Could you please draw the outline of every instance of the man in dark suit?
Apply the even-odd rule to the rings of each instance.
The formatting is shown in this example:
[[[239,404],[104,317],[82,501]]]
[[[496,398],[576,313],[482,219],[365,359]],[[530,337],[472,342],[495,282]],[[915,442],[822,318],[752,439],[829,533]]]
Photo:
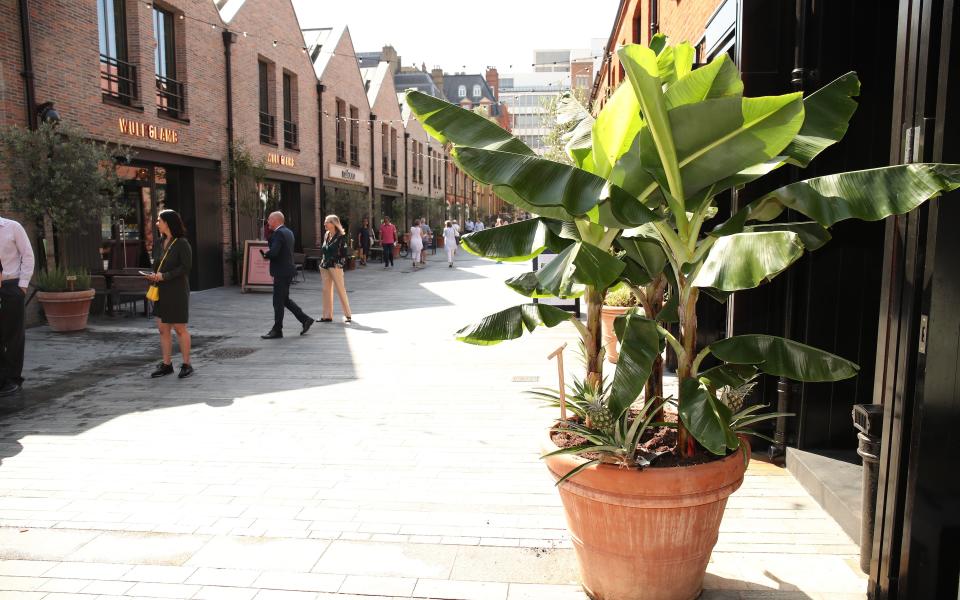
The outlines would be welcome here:
[[[300,335],[306,334],[315,320],[304,313],[300,307],[289,298],[290,286],[296,271],[293,255],[294,241],[293,232],[285,226],[285,216],[278,211],[270,214],[268,218],[268,224],[273,233],[270,237],[268,251],[261,250],[262,256],[270,260],[270,273],[274,281],[273,288],[274,324],[272,329],[266,334],[260,337],[264,339],[275,339],[283,337],[282,328],[285,308],[290,310],[303,326]]]

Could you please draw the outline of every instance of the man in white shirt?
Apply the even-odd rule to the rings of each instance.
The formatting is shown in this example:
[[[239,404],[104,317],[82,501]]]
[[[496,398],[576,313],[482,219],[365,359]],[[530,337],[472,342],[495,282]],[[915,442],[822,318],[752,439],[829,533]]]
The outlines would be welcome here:
[[[0,217],[0,397],[12,395],[21,389],[23,380],[22,375],[25,344],[25,297],[34,269],[34,257],[33,250],[25,230],[18,222]]]
[[[484,222],[480,219],[479,219],[475,222],[474,227],[474,232],[484,231],[485,227]]]
[[[475,229],[475,225],[472,219],[470,218],[469,217],[465,223],[465,227],[464,228],[466,233],[472,233]]]

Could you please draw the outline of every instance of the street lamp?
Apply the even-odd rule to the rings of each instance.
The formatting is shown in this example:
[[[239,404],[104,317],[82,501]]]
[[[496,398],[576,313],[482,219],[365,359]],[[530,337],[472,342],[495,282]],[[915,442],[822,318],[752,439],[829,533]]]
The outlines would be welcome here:
[[[38,105],[36,108],[36,113],[40,121],[48,123],[57,124],[61,123],[61,117],[54,107],[54,103],[49,101]]]

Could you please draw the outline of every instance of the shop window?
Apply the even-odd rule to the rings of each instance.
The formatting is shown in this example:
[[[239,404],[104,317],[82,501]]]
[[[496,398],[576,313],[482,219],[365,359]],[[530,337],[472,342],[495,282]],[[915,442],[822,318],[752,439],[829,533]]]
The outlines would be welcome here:
[[[101,96],[106,100],[117,102],[127,105],[134,105],[139,99],[137,67],[129,61],[125,0],[97,0],[100,64]]]
[[[381,127],[382,175],[388,175],[389,159],[389,151],[390,147],[388,138],[389,134],[389,126],[384,122]]]
[[[397,132],[395,128],[390,128],[390,166],[390,172],[393,177],[397,177]]]
[[[360,129],[359,126],[359,111],[357,107],[351,105],[350,110],[350,164],[356,167],[360,167],[359,152]]]
[[[158,111],[173,117],[182,117],[186,109],[186,103],[185,86],[178,72],[177,49],[176,20],[173,13],[163,9],[153,4],[153,19],[155,54],[154,58],[156,90],[156,100]]]
[[[299,149],[298,136],[298,124],[297,79],[295,75],[285,71],[283,74],[283,108],[284,130],[284,147],[290,149]]]
[[[274,64],[259,59],[258,64],[260,141],[265,144],[276,145],[277,141],[276,120],[273,95],[274,87],[273,82]]]
[[[336,120],[335,124],[336,138],[336,162],[346,164],[346,125],[345,121],[346,117],[345,113],[346,109],[345,102],[341,99],[337,98],[335,102],[336,108]],[[351,144],[353,143],[353,139],[351,139]]]

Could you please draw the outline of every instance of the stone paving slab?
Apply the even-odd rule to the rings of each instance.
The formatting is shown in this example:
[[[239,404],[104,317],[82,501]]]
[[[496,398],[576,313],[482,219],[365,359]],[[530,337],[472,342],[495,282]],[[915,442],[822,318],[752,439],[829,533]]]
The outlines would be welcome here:
[[[18,411],[0,417],[0,599],[137,598],[368,600],[372,598],[448,598],[454,600],[584,600],[559,499],[538,456],[537,442],[552,415],[524,394],[531,387],[556,384],[555,366],[544,357],[561,342],[575,348],[573,327],[560,326],[493,349],[456,343],[451,333],[470,322],[519,301],[501,282],[523,271],[524,265],[497,265],[470,258],[452,271],[437,261],[418,273],[370,267],[346,274],[356,323],[317,324],[307,336],[265,342],[257,337],[270,326],[270,296],[223,288],[193,294],[191,327],[199,344],[194,379],[148,379],[158,344],[149,322],[137,317],[96,318],[88,332],[65,339],[41,327],[28,331],[27,390]],[[731,498],[709,569],[703,599],[864,599],[865,576],[858,571],[857,547],[784,470],[753,460],[742,488]],[[307,272],[307,282],[293,287],[293,298],[311,314],[319,314],[319,277]],[[574,353],[568,349],[568,368],[579,368]],[[94,376],[70,382],[78,369]]]

